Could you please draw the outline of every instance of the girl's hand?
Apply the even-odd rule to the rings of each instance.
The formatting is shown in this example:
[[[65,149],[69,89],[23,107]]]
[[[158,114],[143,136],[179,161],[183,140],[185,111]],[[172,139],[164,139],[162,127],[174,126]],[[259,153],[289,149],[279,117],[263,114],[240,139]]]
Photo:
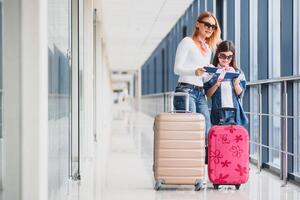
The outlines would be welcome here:
[[[235,72],[235,69],[233,67],[229,67],[228,66],[227,71],[234,72]]]
[[[217,80],[216,85],[217,87],[221,87],[220,86],[224,78],[223,77],[219,77]]]
[[[195,75],[198,76],[202,76],[206,70],[203,68],[197,68],[195,71]]]
[[[240,80],[238,79],[240,78],[236,78],[235,80],[234,78],[234,84],[235,86],[239,85]]]
[[[221,84],[223,80],[223,78],[218,78],[216,83],[216,87],[217,85],[219,87]]]

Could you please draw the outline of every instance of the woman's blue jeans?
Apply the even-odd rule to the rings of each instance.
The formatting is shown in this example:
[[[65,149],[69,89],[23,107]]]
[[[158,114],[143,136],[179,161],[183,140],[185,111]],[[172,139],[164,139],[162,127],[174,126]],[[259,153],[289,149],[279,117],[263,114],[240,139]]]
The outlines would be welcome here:
[[[205,99],[204,89],[202,89],[196,88],[191,85],[192,86],[183,85],[179,83],[176,88],[174,92],[184,92],[189,94],[189,111],[203,114],[205,118],[206,136],[206,140],[207,138],[208,130],[210,129],[211,125],[210,116],[209,112],[206,97]],[[175,97],[174,98],[174,106],[176,110],[186,110],[185,105],[186,107],[185,101],[185,97],[177,96]]]

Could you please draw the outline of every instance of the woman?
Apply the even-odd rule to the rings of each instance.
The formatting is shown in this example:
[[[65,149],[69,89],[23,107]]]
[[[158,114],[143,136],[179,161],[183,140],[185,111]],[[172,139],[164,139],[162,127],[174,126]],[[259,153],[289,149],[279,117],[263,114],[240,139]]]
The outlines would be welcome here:
[[[208,73],[205,73],[204,66],[208,66],[210,63],[212,54],[212,50],[220,40],[220,36],[221,32],[218,22],[216,18],[212,13],[208,12],[204,12],[199,15],[195,24],[195,28],[193,33],[191,37],[186,37],[182,39],[177,48],[175,60],[174,70],[175,74],[179,75],[178,83],[175,92],[185,92],[189,94],[189,110],[192,112],[202,113],[204,115],[206,124],[206,135],[210,127],[210,117],[207,104],[203,87],[203,81],[209,78]],[[182,97],[175,97],[174,100],[174,107],[178,110],[185,110],[185,99]]]
[[[227,72],[237,72],[241,74],[237,78],[232,80],[224,80],[220,75],[216,74],[212,76],[210,80],[204,84],[207,96],[211,97],[212,101],[211,120],[211,124],[215,125],[219,124],[221,119],[226,123],[234,122],[234,123],[245,126],[248,122],[247,116],[245,114],[241,104],[241,100],[243,95],[246,88],[246,82],[245,77],[242,71],[237,67],[235,57],[236,53],[234,45],[231,41],[223,41],[218,45],[213,62],[213,65],[219,68],[222,73],[220,74],[224,74]],[[220,113],[219,109],[224,107],[229,108],[236,108],[236,114],[229,111],[225,111],[224,113]]]

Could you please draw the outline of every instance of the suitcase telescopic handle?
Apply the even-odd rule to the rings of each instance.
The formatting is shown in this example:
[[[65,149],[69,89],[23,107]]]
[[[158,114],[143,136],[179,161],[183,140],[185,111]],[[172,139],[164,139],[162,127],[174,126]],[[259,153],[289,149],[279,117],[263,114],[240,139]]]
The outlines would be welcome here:
[[[221,114],[221,118],[219,124],[222,125],[236,125],[236,122],[233,122],[225,123],[225,111],[229,111],[234,113],[236,119],[237,108],[236,110],[236,108],[228,107],[221,107],[223,108],[219,108],[218,107],[217,112]]]
[[[172,92],[170,95],[170,112],[173,113],[173,112],[180,113],[186,113],[190,112],[189,109],[189,94],[184,92]],[[185,110],[175,110],[174,107],[173,103],[174,99],[177,96],[181,96],[185,97]]]

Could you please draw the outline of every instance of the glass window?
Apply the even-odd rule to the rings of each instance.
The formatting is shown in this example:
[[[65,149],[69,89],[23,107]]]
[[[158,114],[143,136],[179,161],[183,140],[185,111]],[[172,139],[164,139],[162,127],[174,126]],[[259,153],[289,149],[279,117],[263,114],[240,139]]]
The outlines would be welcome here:
[[[153,79],[151,80],[153,83],[153,89],[152,93],[156,93],[158,92],[158,88],[159,86],[157,82],[158,80],[158,72],[157,59],[158,58],[154,57],[153,62]]]
[[[167,71],[168,69],[166,64],[164,63],[166,62],[165,55],[165,49],[162,49],[161,56],[161,60],[162,64],[161,62],[162,70],[162,92],[166,92],[168,87],[167,76],[168,72]]]
[[[256,144],[255,143],[259,143],[259,117],[257,113],[259,113],[259,109],[258,104],[259,106],[258,90],[256,87],[254,87],[250,89],[250,96],[253,97],[258,97],[256,98],[251,98],[250,101],[250,114],[251,112],[250,119],[250,138],[253,143],[251,143],[250,148],[250,157],[254,159],[257,159],[258,151],[258,145]]]
[[[299,156],[297,157],[295,157],[294,160],[295,161],[294,168],[294,174],[300,177],[300,157],[299,159],[300,153],[300,117],[299,119],[300,113],[300,83],[298,83],[296,89],[297,98],[296,96],[297,102],[294,103],[295,107],[297,106],[299,108],[293,109],[297,112],[295,112],[295,116],[298,116],[298,119],[294,120],[296,121],[295,125],[294,138],[294,153]],[[299,66],[299,72],[300,70],[300,64]],[[300,34],[299,35],[300,37]]]
[[[0,199],[2,199],[2,193],[3,185],[2,187],[3,181],[2,183],[3,178],[3,174],[2,172],[4,164],[3,153],[3,142],[2,125],[2,105],[2,92],[3,88],[2,79],[2,42],[2,1],[0,1]]]
[[[182,31],[182,38],[186,37],[187,35],[187,26],[183,26]]]
[[[300,82],[294,84],[294,116],[297,116],[298,118],[294,120],[294,137],[293,139],[294,145],[293,144],[294,149],[294,153],[299,157],[294,157],[294,174],[299,177],[300,177],[300,157],[299,159],[300,153]],[[300,73],[300,34],[299,30],[300,26],[300,17],[299,13],[300,9],[300,1],[293,1],[293,14],[294,12],[293,19],[293,45],[294,43],[293,50],[294,48],[293,54],[294,64],[293,62],[294,67],[293,71],[294,75],[299,75]]]
[[[142,74],[141,72],[142,80],[142,95],[145,95],[146,93],[146,73],[145,64],[142,68]]]
[[[270,112],[272,115],[269,119],[270,126],[269,133],[269,145],[272,149],[273,148],[278,150],[271,150],[269,152],[269,164],[273,165],[276,167],[280,167],[280,153],[279,153],[281,137],[281,117],[278,116],[281,114],[281,85],[280,83],[278,84],[273,84],[269,86],[270,100],[269,98],[270,104],[269,105]],[[273,68],[275,70],[279,68]]]
[[[49,0],[48,3],[48,81],[48,113],[49,151],[48,155],[49,163],[48,179],[49,199],[61,196],[61,187],[66,185],[68,181],[70,173],[69,158],[69,151],[70,145],[69,140],[69,136],[71,129],[71,70],[70,59],[71,37],[70,32],[71,23],[70,25],[71,9],[71,5],[69,0]]]
[[[216,16],[218,20],[219,24],[219,25],[222,31],[221,34],[221,38],[223,38],[223,1],[216,1]]]

